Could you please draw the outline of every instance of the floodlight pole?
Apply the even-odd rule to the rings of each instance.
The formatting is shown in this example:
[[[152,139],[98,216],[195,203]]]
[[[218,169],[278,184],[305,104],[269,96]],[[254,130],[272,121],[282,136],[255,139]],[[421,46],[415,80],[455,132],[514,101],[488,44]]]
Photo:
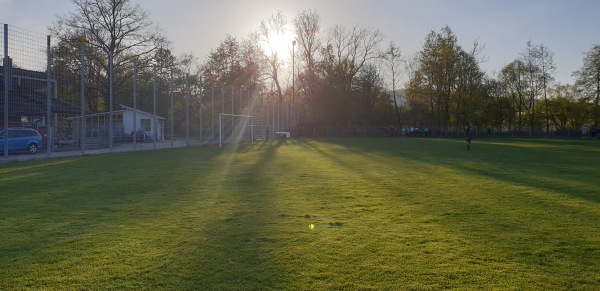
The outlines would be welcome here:
[[[295,50],[296,40],[293,40],[292,43],[292,124],[294,124],[294,118],[297,118],[296,114],[295,101],[295,95],[294,97],[295,91]]]
[[[81,153],[84,154],[85,150],[84,147],[85,143],[86,127],[85,104],[85,53],[83,45],[81,48],[81,82],[80,86],[81,94],[81,115],[80,132],[80,136],[79,140]]]

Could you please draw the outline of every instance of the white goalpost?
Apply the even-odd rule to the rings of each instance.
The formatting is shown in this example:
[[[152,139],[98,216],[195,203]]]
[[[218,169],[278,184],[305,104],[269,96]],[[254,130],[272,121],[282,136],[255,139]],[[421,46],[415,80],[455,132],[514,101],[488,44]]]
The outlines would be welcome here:
[[[248,142],[253,143],[254,139],[254,117],[250,115],[240,115],[220,113],[219,116],[219,145],[221,148],[224,143],[237,142]]]

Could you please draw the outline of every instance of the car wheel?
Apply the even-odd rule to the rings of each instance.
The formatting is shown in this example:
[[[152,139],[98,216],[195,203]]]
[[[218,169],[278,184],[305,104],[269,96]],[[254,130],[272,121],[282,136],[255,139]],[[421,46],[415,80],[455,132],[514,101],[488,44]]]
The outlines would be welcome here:
[[[37,145],[32,143],[33,144],[29,144],[27,149],[30,154],[34,154],[37,153],[38,147]]]

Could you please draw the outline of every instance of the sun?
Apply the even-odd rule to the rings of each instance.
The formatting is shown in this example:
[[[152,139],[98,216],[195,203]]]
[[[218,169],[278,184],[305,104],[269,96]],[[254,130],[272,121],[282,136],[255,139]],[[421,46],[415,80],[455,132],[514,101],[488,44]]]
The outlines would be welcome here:
[[[274,31],[269,32],[268,38],[268,42],[263,42],[263,49],[269,54],[277,54],[278,58],[283,60],[291,58],[294,35],[288,30],[278,32]]]

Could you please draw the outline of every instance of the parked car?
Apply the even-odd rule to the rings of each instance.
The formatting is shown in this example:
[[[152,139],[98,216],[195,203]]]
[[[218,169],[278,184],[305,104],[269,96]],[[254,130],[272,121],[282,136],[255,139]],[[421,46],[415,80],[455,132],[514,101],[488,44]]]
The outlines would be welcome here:
[[[31,154],[36,154],[39,148],[43,147],[42,138],[39,132],[33,129],[29,128],[8,128],[8,148],[9,152],[27,152]],[[0,153],[4,153],[5,140],[4,137],[4,129],[0,129]]]

